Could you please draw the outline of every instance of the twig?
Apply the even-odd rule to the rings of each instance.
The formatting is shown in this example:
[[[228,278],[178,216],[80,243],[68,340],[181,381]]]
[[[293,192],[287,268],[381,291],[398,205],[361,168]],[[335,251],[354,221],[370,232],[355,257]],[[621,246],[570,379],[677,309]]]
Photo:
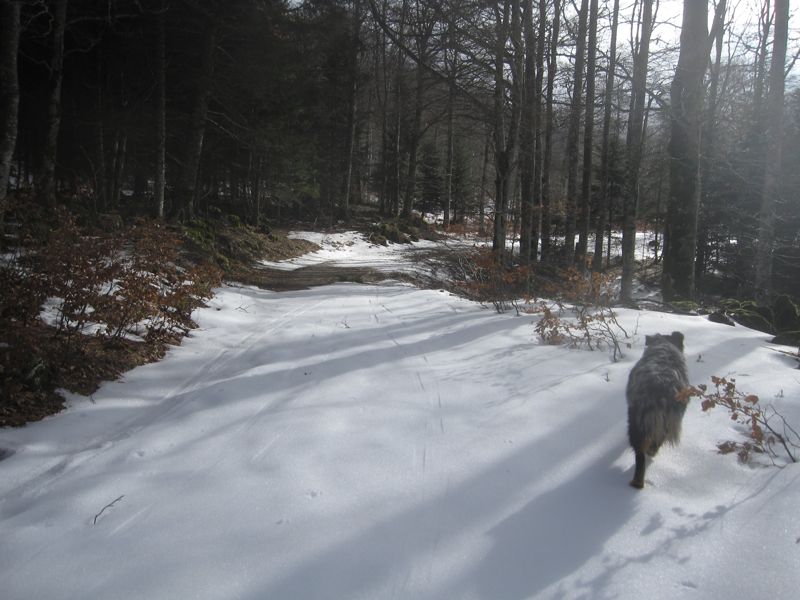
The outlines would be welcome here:
[[[121,495],[113,501],[102,508],[101,511],[94,516],[93,525],[96,525],[98,518],[102,515],[105,510],[114,506],[118,502],[124,498],[124,495]]]

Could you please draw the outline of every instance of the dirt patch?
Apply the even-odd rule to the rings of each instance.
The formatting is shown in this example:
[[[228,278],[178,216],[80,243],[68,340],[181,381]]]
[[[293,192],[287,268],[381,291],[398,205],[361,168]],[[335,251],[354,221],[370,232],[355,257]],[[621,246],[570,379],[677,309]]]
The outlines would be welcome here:
[[[366,267],[355,267],[341,266],[331,262],[327,262],[291,270],[284,270],[261,266],[252,267],[237,274],[236,281],[274,291],[283,291],[298,290],[344,282],[360,283],[364,284],[375,283],[389,279],[398,279],[409,280],[408,276],[398,273],[389,273]]]

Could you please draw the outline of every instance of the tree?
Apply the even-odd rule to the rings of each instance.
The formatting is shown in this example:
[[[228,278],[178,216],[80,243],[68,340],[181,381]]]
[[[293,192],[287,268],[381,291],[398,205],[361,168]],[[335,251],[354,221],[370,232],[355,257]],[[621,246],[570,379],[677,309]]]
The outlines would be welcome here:
[[[173,208],[173,216],[182,219],[191,219],[194,214],[197,187],[206,129],[206,124],[213,81],[216,49],[221,15],[217,12],[219,7],[215,7],[210,10],[198,7],[197,11],[202,25],[200,63],[196,81],[193,104],[186,133],[187,141],[182,165],[175,190],[175,200]]]
[[[551,173],[553,150],[554,113],[554,94],[557,69],[559,30],[561,14],[561,0],[553,0],[553,16],[550,31],[550,40],[547,56],[547,82],[545,96],[545,113],[542,184],[541,201],[542,205],[541,228],[541,261],[550,259],[551,247]],[[540,1],[540,19],[545,19],[545,3]]]
[[[700,137],[704,96],[704,77],[708,63],[710,50],[717,27],[721,27],[724,10],[716,10],[714,29],[709,37],[707,3],[684,0],[679,59],[670,94],[670,140],[668,146],[670,161],[670,187],[664,236],[664,261],[662,277],[662,292],[666,300],[693,299],[695,292],[695,263],[700,186]]]
[[[520,249],[520,263],[529,264],[535,251],[532,247],[533,227],[533,206],[536,193],[534,176],[535,164],[536,129],[538,125],[535,113],[539,99],[536,94],[536,62],[537,58],[535,50],[537,41],[534,31],[533,8],[533,0],[525,0],[522,16],[525,46],[523,103],[521,119],[521,142],[520,146],[521,164]]]
[[[55,187],[57,146],[61,124],[62,108],[62,91],[64,60],[64,46],[68,0],[56,0],[52,9],[52,47],[48,66],[49,70],[49,93],[48,93],[45,140],[41,150],[40,163],[40,169],[37,178],[37,195],[41,203],[47,206],[55,205]]]
[[[595,246],[592,267],[593,271],[598,272],[602,269],[603,253],[603,240],[608,221],[608,212],[610,204],[610,186],[609,182],[610,164],[609,146],[610,146],[612,102],[616,67],[616,50],[619,9],[619,0],[614,0],[612,12],[611,37],[604,95],[604,105],[603,128],[601,140],[601,162],[600,167],[601,179],[599,201],[596,212]]]
[[[167,9],[166,0],[162,0],[159,14],[157,16],[156,74],[156,103],[155,112],[157,127],[157,134],[156,149],[157,154],[154,193],[157,217],[163,219],[165,214],[166,162],[167,133],[166,128],[166,48],[165,13]]]
[[[577,206],[577,186],[579,154],[580,122],[583,111],[582,100],[586,45],[586,39],[588,12],[588,0],[582,0],[579,11],[579,19],[575,52],[575,61],[566,152],[567,168],[567,184],[565,210],[565,245],[563,251],[563,257],[566,263],[571,264],[575,258],[575,245]]]
[[[767,98],[765,115],[767,148],[764,177],[761,194],[756,255],[755,285],[756,295],[762,300],[768,299],[772,290],[772,255],[774,243],[775,209],[776,198],[780,195],[779,182],[781,170],[783,130],[783,114],[785,79],[785,65],[788,35],[789,11],[789,0],[775,0],[775,21],[773,47],[769,76],[769,89]]]
[[[506,261],[506,214],[513,196],[516,179],[521,110],[522,60],[521,13],[519,0],[508,0],[500,4],[494,5],[494,79],[494,127],[495,171],[495,208],[493,249],[501,263]],[[510,110],[507,115],[506,88],[510,88],[509,98]],[[505,77],[507,62],[510,73],[510,82]]]
[[[17,59],[21,25],[20,21],[21,5],[19,1],[11,0],[0,0],[0,232],[2,234],[11,166],[17,137],[19,100],[20,96]]]
[[[597,38],[598,0],[591,0],[589,11],[588,47],[586,71],[586,90],[583,163],[581,197],[579,220],[579,239],[576,251],[576,261],[583,267],[587,251],[590,223],[592,199],[593,154],[594,132],[595,81]]]
[[[632,90],[631,109],[629,116],[627,134],[627,155],[628,175],[623,207],[623,229],[622,252],[623,265],[620,297],[623,302],[629,302],[631,298],[633,275],[635,264],[636,212],[639,189],[639,179],[644,141],[644,124],[647,71],[653,15],[653,0],[643,0],[640,24],[641,30],[634,59],[634,69]]]

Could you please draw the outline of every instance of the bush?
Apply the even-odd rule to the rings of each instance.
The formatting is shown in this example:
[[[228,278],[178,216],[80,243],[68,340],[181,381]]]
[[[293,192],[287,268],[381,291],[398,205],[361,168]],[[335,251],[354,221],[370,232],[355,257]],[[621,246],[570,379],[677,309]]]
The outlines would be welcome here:
[[[681,393],[680,399],[685,401],[692,397],[700,398],[702,410],[706,412],[718,406],[728,410],[731,420],[745,427],[747,440],[743,441],[725,441],[718,444],[719,451],[724,454],[736,452],[741,462],[748,462],[753,453],[766,454],[774,461],[778,454],[775,449],[778,445],[783,448],[791,462],[797,462],[800,445],[800,436],[772,406],[762,407],[756,395],[743,393],[736,389],[735,379],[712,376],[711,380],[714,388],[711,392],[706,384],[689,387]]]
[[[612,360],[615,362],[623,356],[621,339],[628,338],[628,334],[617,321],[616,315],[609,307],[591,307],[587,305],[579,305],[567,310],[564,305],[556,303],[557,310],[554,310],[544,302],[539,302],[538,310],[543,315],[534,327],[541,340],[550,345],[567,345],[573,348],[585,348],[591,351],[605,349],[613,350]],[[566,320],[560,316],[567,311],[573,315]]]
[[[490,303],[499,314],[513,307],[519,312],[517,299],[529,297],[530,268],[521,266],[509,267],[502,264],[497,253],[487,248],[475,248],[473,251],[457,255],[457,266],[454,276],[454,284],[465,296],[481,303]]]
[[[61,405],[54,401],[53,389],[60,387],[89,394],[102,378],[112,378],[123,370],[161,355],[164,342],[176,342],[193,326],[190,313],[212,295],[211,289],[220,282],[221,274],[216,267],[181,265],[181,240],[175,232],[154,221],[140,221],[121,231],[91,231],[79,228],[69,212],[59,211],[57,225],[38,246],[30,246],[7,258],[0,266],[0,284],[4,288],[0,300],[0,425],[19,425],[31,418],[41,418]],[[49,312],[42,313],[42,305],[49,307]]]

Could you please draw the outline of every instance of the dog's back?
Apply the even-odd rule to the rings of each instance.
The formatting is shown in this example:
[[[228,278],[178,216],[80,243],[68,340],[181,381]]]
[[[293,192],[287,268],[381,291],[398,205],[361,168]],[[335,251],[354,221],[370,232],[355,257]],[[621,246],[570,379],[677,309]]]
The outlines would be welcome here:
[[[689,385],[687,371],[683,353],[683,334],[674,331],[671,335],[661,335],[647,336],[645,352],[630,373],[626,393],[628,408],[628,431],[630,443],[636,454],[636,469],[631,485],[640,489],[644,485],[645,455],[655,456],[663,443],[676,444],[680,437],[682,419],[687,405],[677,399],[678,393]]]

